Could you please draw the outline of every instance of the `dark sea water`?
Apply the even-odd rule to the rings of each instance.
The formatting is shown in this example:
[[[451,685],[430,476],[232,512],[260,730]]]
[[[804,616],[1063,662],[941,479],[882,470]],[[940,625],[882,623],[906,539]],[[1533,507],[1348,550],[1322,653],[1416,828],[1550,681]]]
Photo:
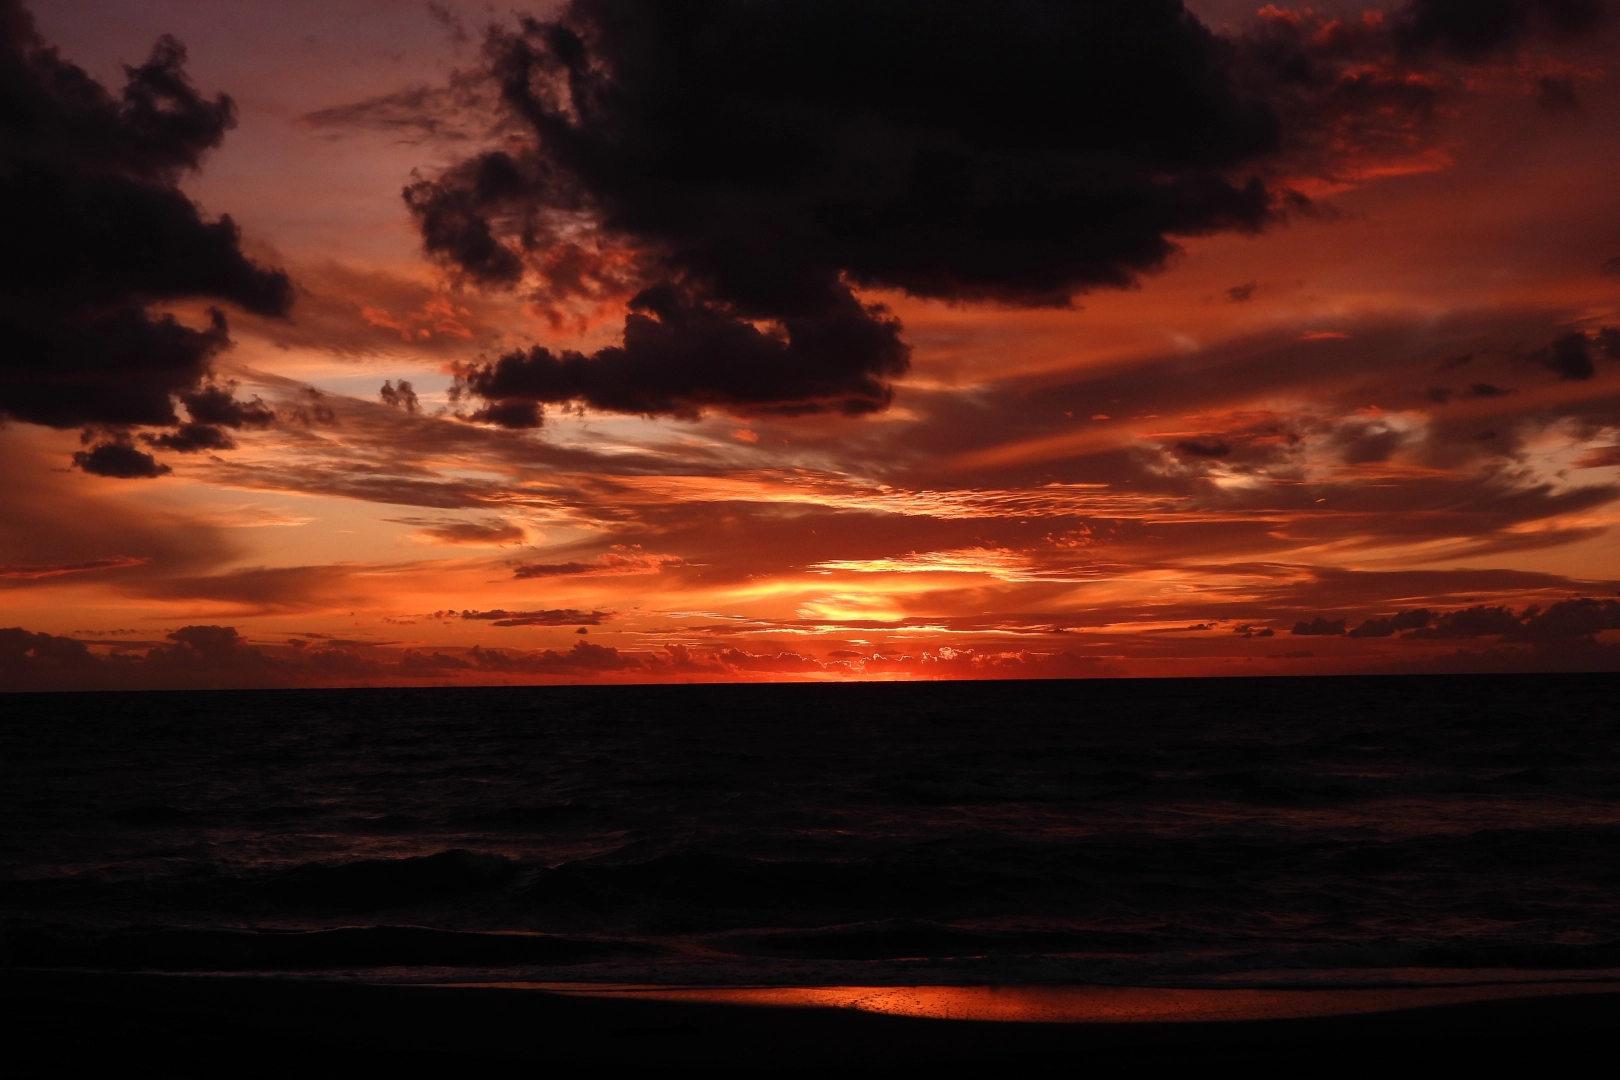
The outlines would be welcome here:
[[[1189,986],[1419,984],[1529,978],[1551,970],[1593,980],[1620,976],[1620,679],[1570,676],[311,691],[0,696],[0,904],[6,962],[26,966],[294,973],[452,982],[776,985],[1086,983]]]

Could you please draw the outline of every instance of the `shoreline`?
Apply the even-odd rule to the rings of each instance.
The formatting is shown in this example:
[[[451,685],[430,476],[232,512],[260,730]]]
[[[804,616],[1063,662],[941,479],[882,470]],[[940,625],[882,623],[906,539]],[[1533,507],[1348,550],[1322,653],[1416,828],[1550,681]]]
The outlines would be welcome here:
[[[332,980],[14,969],[0,971],[0,1005],[11,1029],[12,1059],[48,1072],[100,1063],[163,1073],[221,1067],[224,1053],[234,1073],[336,1067],[342,1062],[404,1065],[538,1062],[596,1074],[621,1068],[683,1065],[756,1074],[923,1064],[942,1070],[991,1065],[1042,1068],[1077,1059],[1164,1064],[1220,1060],[1366,1063],[1397,1055],[1479,1056],[1481,1062],[1520,1058],[1538,1064],[1605,1045],[1620,1023],[1620,988],[1612,984],[1516,984],[1477,1000],[1413,1002],[1411,994],[1374,1001],[1380,991],[1266,991],[1274,1005],[1288,995],[1361,994],[1368,1009],[1264,1016],[1240,1007],[1244,990],[1198,991],[1206,1006],[1226,994],[1227,1008],[1094,1019],[955,1018],[851,1007],[826,997],[818,1004],[802,1000],[741,1000],[734,989],[597,990],[363,983]],[[1098,997],[1097,988],[980,988],[966,988],[982,995]],[[1163,999],[1170,992],[1149,988],[1107,988],[1110,994]],[[920,989],[864,987],[867,995]]]

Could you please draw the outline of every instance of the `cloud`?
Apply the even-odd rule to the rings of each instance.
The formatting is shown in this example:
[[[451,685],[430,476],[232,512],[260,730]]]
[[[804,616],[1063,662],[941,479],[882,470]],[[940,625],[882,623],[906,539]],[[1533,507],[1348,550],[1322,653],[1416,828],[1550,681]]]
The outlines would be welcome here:
[[[74,452],[73,464],[87,473],[119,479],[155,478],[172,472],[170,466],[158,463],[152,455],[138,450],[128,443],[127,436],[99,443],[87,451]]]
[[[1603,328],[1593,334],[1574,330],[1560,336],[1549,345],[1533,354],[1533,361],[1554,372],[1563,380],[1582,381],[1591,379],[1596,371],[1594,360],[1600,357],[1620,361],[1620,329]]]
[[[471,417],[510,428],[537,427],[548,404],[638,414],[875,412],[910,362],[899,322],[883,307],[857,300],[855,290],[884,290],[946,302],[1061,307],[1086,290],[1126,287],[1169,264],[1184,237],[1261,230],[1304,203],[1286,176],[1329,180],[1422,150],[1424,123],[1463,82],[1431,71],[1437,57],[1483,59],[1543,31],[1574,36],[1596,26],[1596,5],[1578,0],[1413,1],[1385,20],[1344,20],[1267,8],[1240,33],[1216,34],[1174,0],[1004,4],[988,0],[911,0],[874,7],[856,0],[761,4],[732,0],[677,8],[647,0],[573,0],[552,17],[488,31],[483,74],[497,89],[508,132],[502,144],[411,182],[404,194],[427,251],[467,283],[524,291],[543,307],[628,305],[622,342],[590,352],[538,347],[459,367],[458,391],[480,402]],[[440,108],[417,96],[361,110],[398,124]],[[1254,283],[1228,290],[1231,301],[1251,297]]]
[[[387,379],[379,390],[379,399],[388,406],[400,409],[410,414],[417,414],[420,410],[419,400],[411,382],[401,379],[397,387]]]
[[[464,610],[459,613],[460,618],[466,620],[489,621],[498,627],[535,626],[598,625],[612,617],[611,613],[596,611],[587,612],[574,609],[554,609],[534,611],[507,611],[500,608],[486,611]],[[447,617],[455,613],[435,612],[434,617]]]
[[[1472,384],[1460,393],[1449,388],[1435,387],[1428,389],[1425,395],[1429,401],[1438,404],[1446,404],[1455,397],[1467,400],[1481,400],[1507,396],[1516,393],[1514,389],[1501,387],[1488,383],[1478,382]]]
[[[528,534],[523,527],[503,520],[496,519],[482,522],[415,518],[388,519],[393,523],[418,526],[415,538],[434,543],[452,546],[496,546],[526,542]]]
[[[1175,445],[1176,450],[1183,454],[1191,457],[1206,458],[1224,458],[1232,452],[1231,442],[1215,439],[1178,441]]]
[[[1522,613],[1518,627],[1505,631],[1504,641],[1555,642],[1590,636],[1609,630],[1620,630],[1620,604],[1613,600],[1600,601],[1588,598],[1556,602],[1545,610],[1535,606]]]
[[[174,432],[146,437],[150,445],[180,452],[194,452],[206,450],[232,450],[236,444],[222,429],[211,425],[192,423],[184,423]]]
[[[1556,37],[1577,37],[1598,28],[1610,12],[1606,0],[1412,0],[1393,14],[1392,23],[1397,41],[1408,50],[1439,50],[1465,60],[1476,60],[1517,46],[1536,33]]]
[[[1346,619],[1339,619],[1331,621],[1319,616],[1309,622],[1297,621],[1290,633],[1294,635],[1305,636],[1334,636],[1346,634]]]
[[[710,406],[741,413],[798,414],[831,411],[854,415],[885,409],[893,395],[885,380],[904,374],[909,365],[909,349],[899,338],[899,324],[876,305],[865,305],[836,289],[804,314],[783,314],[779,330],[764,330],[692,289],[667,284],[646,289],[631,300],[621,343],[590,355],[538,347],[504,356],[492,364],[458,364],[455,391],[492,402],[473,417],[508,427],[538,427],[543,404],[577,403],[604,411],[695,416]]]
[[[0,683],[6,690],[129,688],[157,686],[260,686],[285,685],[288,679],[274,660],[246,644],[233,627],[187,626],[167,635],[169,644],[153,646],[144,655],[118,652],[103,656],[91,652],[84,642],[14,628],[0,629]]]
[[[316,130],[368,129],[383,131],[406,143],[439,142],[461,143],[489,135],[493,126],[490,118],[492,87],[480,72],[453,72],[445,86],[418,84],[385,94],[309,112],[298,118],[301,125]]]
[[[364,580],[365,576],[406,568],[340,564],[317,564],[300,566],[242,568],[219,574],[198,575],[192,574],[148,580],[140,585],[141,595],[169,600],[199,600],[235,605],[251,613],[306,610],[322,607],[352,606],[363,601],[374,583]]]
[[[616,648],[579,640],[565,653],[548,650],[532,653],[511,652],[475,646],[466,654],[475,667],[487,671],[532,674],[567,672],[579,673],[621,671],[642,666],[638,659],[622,655]]]
[[[1594,447],[1574,463],[1574,467],[1579,469],[1611,467],[1620,466],[1620,445]]]
[[[1590,637],[1609,630],[1620,630],[1620,601],[1585,598],[1557,601],[1547,607],[1533,604],[1517,614],[1507,605],[1476,605],[1443,613],[1424,608],[1403,611],[1391,616],[1368,619],[1348,633],[1349,638],[1388,638],[1403,630],[1407,639],[1436,640],[1499,637],[1505,642],[1557,642]],[[1345,619],[1331,622],[1319,616],[1310,623],[1299,622],[1292,632],[1296,634],[1335,635],[1344,632]]]
[[[1474,637],[1509,633],[1519,629],[1520,622],[1510,609],[1503,606],[1474,606],[1469,608],[1440,614],[1435,620],[1435,625],[1417,628],[1412,632],[1414,637],[1439,639]]]
[[[1389,637],[1401,630],[1426,628],[1436,615],[1427,609],[1416,609],[1399,613],[1392,617],[1369,619],[1347,633],[1350,638],[1380,638]]]
[[[210,100],[199,95],[184,74],[185,49],[173,38],[161,38],[144,64],[125,68],[126,84],[116,96],[41,41],[19,0],[0,0],[0,199],[8,209],[5,241],[0,246],[0,333],[8,358],[7,378],[0,382],[0,415],[57,428],[82,426],[117,433],[134,426],[177,426],[174,398],[202,394],[213,356],[229,345],[225,317],[216,310],[201,329],[148,310],[150,305],[191,298],[230,302],[260,315],[284,315],[293,295],[286,275],[257,265],[242,253],[236,227],[229,217],[208,221],[177,185],[234,124],[234,104],[224,94]],[[153,477],[168,470],[115,436],[74,458],[80,467],[107,477]],[[207,440],[196,431],[176,436],[176,449],[197,448]]]
[[[59,576],[124,568],[141,565],[148,560],[127,556],[122,556],[62,564],[0,565],[0,579],[21,579],[34,580]]]
[[[601,554],[589,561],[575,561],[556,563],[535,563],[521,564],[514,568],[514,578],[522,579],[582,575],[605,576],[652,574],[660,573],[665,567],[681,565],[684,560],[674,555],[641,552],[639,545],[614,545],[613,550]]]
[[[105,662],[94,656],[85,644],[74,640],[12,627],[0,629],[0,685],[13,690],[33,689],[79,679],[98,670]]]
[[[405,194],[428,251],[467,278],[487,285],[527,288],[546,301],[631,296],[624,342],[590,355],[538,349],[463,371],[463,389],[489,402],[478,418],[515,427],[538,422],[542,405],[572,403],[632,413],[875,411],[888,403],[888,385],[909,363],[897,322],[879,307],[856,301],[854,286],[953,301],[1060,307],[1084,289],[1127,286],[1177,253],[1175,237],[1261,228],[1274,217],[1278,196],[1251,166],[1279,146],[1278,119],[1266,102],[1242,90],[1231,48],[1173,2],[1004,5],[977,0],[892,5],[716,3],[700,9],[580,0],[554,18],[490,32],[485,51],[508,113],[529,136],[412,184]]]

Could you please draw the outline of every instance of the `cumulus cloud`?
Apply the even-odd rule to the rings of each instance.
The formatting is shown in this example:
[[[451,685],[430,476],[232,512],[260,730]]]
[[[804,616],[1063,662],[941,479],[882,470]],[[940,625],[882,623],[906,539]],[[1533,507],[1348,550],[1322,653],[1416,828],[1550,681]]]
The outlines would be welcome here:
[[[195,298],[229,302],[261,315],[283,315],[293,295],[285,274],[256,265],[241,252],[237,228],[228,216],[209,221],[177,186],[234,123],[235,107],[226,95],[208,99],[198,93],[184,73],[185,49],[174,38],[161,38],[144,65],[125,67],[126,85],[115,95],[44,43],[18,0],[0,0],[0,199],[8,207],[0,256],[0,336],[5,340],[6,377],[0,380],[0,416],[60,428],[81,427],[114,434],[74,459],[79,468],[114,477],[151,477],[167,470],[122,437],[132,426],[178,426],[175,399],[185,399],[195,424],[215,427],[212,436],[197,428],[174,433],[169,449],[219,447],[218,421],[198,414],[221,411],[206,383],[212,358],[229,344],[225,316],[216,310],[201,329],[148,309],[156,303]]]
[[[505,106],[531,140],[470,158],[405,192],[428,251],[474,282],[530,288],[546,299],[631,297],[623,343],[590,355],[539,349],[462,370],[462,390],[487,401],[478,418],[514,427],[537,424],[543,404],[575,403],[631,413],[875,411],[889,402],[888,382],[906,370],[909,352],[891,315],[854,297],[853,287],[898,289],[919,297],[1033,306],[1067,304],[1076,291],[1127,285],[1177,252],[1176,236],[1262,228],[1275,214],[1279,196],[1250,166],[1279,146],[1278,116],[1239,84],[1232,49],[1173,1],[1006,5],[974,0],[882,6],[841,2],[673,6],[630,0],[578,0],[550,21],[530,19],[488,37],[485,53]]]
[[[120,479],[155,478],[172,472],[170,466],[160,463],[150,454],[140,451],[131,445],[126,435],[117,435],[94,445],[90,450],[74,452],[73,464],[91,474]]]
[[[1389,637],[1402,630],[1410,630],[1427,628],[1435,615],[1425,608],[1401,612],[1391,617],[1369,619],[1347,633],[1350,638],[1378,638]]]
[[[882,307],[857,300],[855,289],[881,289],[952,302],[1061,307],[1088,289],[1125,287],[1168,264],[1185,236],[1261,230],[1302,201],[1281,176],[1336,171],[1346,154],[1411,153],[1415,131],[1440,103],[1442,81],[1426,74],[1438,59],[1486,60],[1541,32],[1569,36],[1593,30],[1604,12],[1596,0],[1412,0],[1386,19],[1340,21],[1268,7],[1241,33],[1216,34],[1174,0],[1004,4],[986,0],[907,0],[878,7],[852,0],[672,5],[646,0],[574,0],[552,16],[489,31],[483,74],[497,90],[509,134],[500,147],[467,157],[404,191],[427,251],[472,284],[526,290],[544,306],[627,304],[623,341],[591,353],[538,347],[459,367],[457,393],[475,400],[472,418],[517,429],[540,425],[547,404],[640,414],[870,412],[884,408],[910,357],[899,323]],[[345,112],[343,122],[433,123],[436,109],[419,94]],[[1253,295],[1253,283],[1228,290],[1236,302]]]
[[[1319,616],[1309,622],[1301,621],[1297,622],[1289,633],[1300,636],[1334,636],[1346,634],[1346,619],[1329,620]]]
[[[1404,638],[1420,640],[1444,640],[1498,637],[1505,643],[1538,643],[1565,642],[1592,637],[1608,630],[1620,630],[1620,601],[1583,598],[1558,601],[1548,606],[1532,605],[1518,612],[1504,605],[1476,605],[1443,613],[1424,608],[1407,610],[1388,616],[1370,618],[1347,632],[1350,638],[1387,638],[1404,631]],[[1345,632],[1346,619],[1330,621],[1319,616],[1309,622],[1298,622],[1291,633],[1303,635],[1337,635]]]

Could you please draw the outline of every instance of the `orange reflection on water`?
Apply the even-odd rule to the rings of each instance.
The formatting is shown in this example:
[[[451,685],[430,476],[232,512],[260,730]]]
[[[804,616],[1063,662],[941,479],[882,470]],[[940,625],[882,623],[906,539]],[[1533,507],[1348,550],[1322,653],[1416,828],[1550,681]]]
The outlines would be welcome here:
[[[1300,1018],[1358,1014],[1495,999],[1612,991],[1612,983],[1521,983],[1488,985],[1334,989],[1207,989],[1087,986],[873,986],[710,988],[569,988],[565,992],[590,996],[628,996],[700,1003],[762,1006],[838,1008],[918,1018],[978,1021],[1068,1023],[1208,1022]]]

